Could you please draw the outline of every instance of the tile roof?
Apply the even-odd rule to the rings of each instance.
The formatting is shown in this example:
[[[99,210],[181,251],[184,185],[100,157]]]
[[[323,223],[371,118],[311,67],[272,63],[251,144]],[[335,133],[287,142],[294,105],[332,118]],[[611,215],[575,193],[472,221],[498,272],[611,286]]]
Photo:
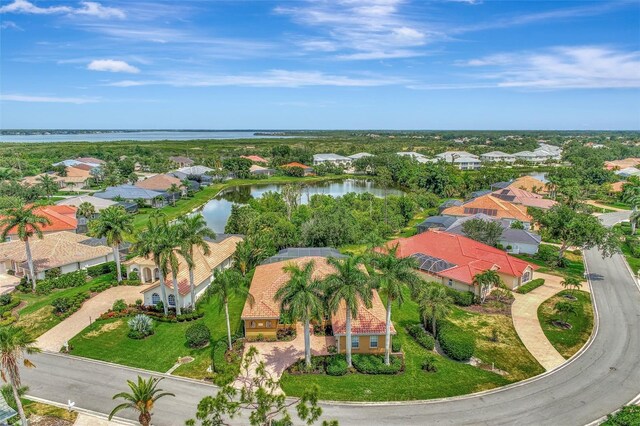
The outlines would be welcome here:
[[[314,154],[313,157],[314,161],[328,161],[332,160],[339,161],[351,161],[351,158],[340,155],[333,153],[322,153],[320,154]]]
[[[106,162],[100,159],[93,157],[78,157],[80,158],[76,158],[76,161],[83,163],[94,164],[105,164]]]
[[[436,272],[436,275],[454,279],[472,286],[473,277],[478,273],[491,269],[497,270],[501,273],[519,278],[528,266],[537,270],[536,266],[509,255],[501,250],[481,243],[466,237],[442,231],[430,230],[408,238],[401,238],[388,242],[386,246],[391,247],[398,245],[397,257],[406,257],[418,254],[422,254],[443,260],[456,266]]]
[[[39,216],[45,217],[51,221],[49,225],[43,225],[40,229],[44,232],[71,231],[75,232],[77,228],[77,221],[76,214],[77,208],[73,206],[59,205],[53,205],[51,206],[42,206],[34,209],[34,213]],[[15,235],[17,231],[14,228],[9,231],[8,235]]]
[[[177,172],[183,173],[187,175],[203,175],[209,172],[213,171],[213,169],[205,166],[199,165],[194,166],[184,167],[177,170]]]
[[[209,255],[205,255],[199,247],[194,250],[194,261],[195,265],[194,274],[194,280],[196,286],[212,276],[213,270],[228,258],[232,256],[236,249],[236,245],[244,238],[237,236],[231,236],[219,242],[206,242],[210,249]],[[179,293],[184,296],[190,292],[190,286],[188,266],[184,258],[177,253],[178,263],[178,272],[177,277]],[[143,266],[155,267],[153,259],[138,256],[124,262],[125,265],[137,264]],[[173,286],[171,269],[169,269],[169,273],[166,278],[166,287],[173,292]],[[145,293],[152,289],[159,287],[159,283],[148,288]]]
[[[244,156],[244,155],[239,158],[244,158],[249,160],[253,162],[268,163],[268,161],[262,157],[256,155],[252,155]]]
[[[82,195],[73,197],[64,199],[57,202],[56,201],[56,205],[65,205],[79,207],[81,203],[87,202],[94,206],[97,212],[108,207],[119,204],[117,202],[106,199],[96,197],[87,195]]]
[[[351,332],[355,335],[371,335],[369,334],[378,335],[386,333],[386,310],[376,290],[373,290],[372,301],[372,308],[368,308],[359,300],[357,318],[351,320]],[[339,308],[331,317],[332,326],[334,335],[342,335],[346,334],[346,306],[344,302],[341,302]],[[391,322],[391,334],[396,334],[395,326]]]
[[[537,207],[545,209],[549,209],[558,203],[555,200],[545,199],[540,195],[512,186],[509,187],[495,191],[491,194],[495,197],[516,204],[521,204],[530,207]]]
[[[159,174],[135,183],[135,187],[156,191],[166,191],[174,184],[181,188],[183,187],[182,181],[175,177],[164,174]]]
[[[513,187],[527,191],[532,192],[536,192],[542,194],[548,193],[546,183],[529,175],[519,177],[510,183],[509,187]]]
[[[77,234],[71,232],[63,231],[43,235],[43,239],[34,238],[30,238],[29,242],[36,270],[43,270],[89,260],[105,256],[107,256],[112,253],[112,248],[105,245],[89,245],[82,242],[93,240],[85,235]],[[17,240],[0,244],[0,260],[11,260],[20,264],[26,262],[25,245],[23,241]]]
[[[635,158],[631,157],[626,159],[610,161],[605,161],[605,168],[610,170],[617,169],[624,169],[630,167],[634,167],[640,164],[640,158]]]
[[[366,152],[361,152],[349,156],[349,158],[356,160],[361,158],[373,156],[374,155]]]
[[[309,166],[307,166],[298,162],[290,162],[292,163],[285,164],[280,167],[287,167],[285,168],[293,167],[297,167],[305,169],[311,169],[311,167]]]
[[[611,186],[611,192],[622,192],[623,190],[623,186],[628,182],[624,181],[617,181],[619,182],[612,183]]]
[[[491,195],[485,195],[469,201],[460,206],[454,206],[444,209],[441,214],[453,216],[469,216],[478,213],[483,213],[489,216],[500,218],[519,220],[525,222],[531,222],[531,218],[528,214],[525,206],[516,204],[496,198]]]
[[[121,197],[126,200],[145,199],[149,200],[159,196],[163,196],[165,195],[161,192],[150,190],[127,184],[108,188],[101,192],[94,193],[94,196],[99,198],[110,199]]]

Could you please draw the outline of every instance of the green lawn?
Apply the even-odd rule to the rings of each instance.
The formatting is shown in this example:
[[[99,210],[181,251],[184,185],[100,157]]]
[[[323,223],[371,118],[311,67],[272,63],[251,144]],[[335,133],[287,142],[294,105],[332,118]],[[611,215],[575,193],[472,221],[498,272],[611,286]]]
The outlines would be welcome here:
[[[196,358],[193,362],[179,367],[174,374],[201,379],[207,377],[206,369],[209,365],[210,348],[192,349],[187,346],[185,340],[185,330],[196,322],[168,323],[155,321],[155,334],[143,340],[132,339],[127,336],[128,330],[127,317],[103,321],[98,321],[89,326],[70,341],[73,355],[81,356],[161,372],[165,372],[173,366],[179,357],[190,356]],[[196,321],[202,321],[210,328],[213,340],[226,337],[226,322],[217,302],[212,300],[201,304],[206,316]],[[230,300],[229,309],[231,318],[232,334],[240,330],[240,315],[245,298],[235,297]]]
[[[578,305],[578,314],[573,316],[569,317],[568,321],[573,327],[566,330],[555,326],[552,322],[559,318],[554,311],[555,304],[560,301],[570,301],[562,296],[571,292],[566,289],[542,303],[538,309],[538,319],[547,338],[551,343],[565,359],[568,359],[581,349],[590,337],[593,327],[594,320],[590,294],[583,291],[576,291],[575,295],[578,300],[574,302]]]
[[[517,337],[510,318],[502,315],[482,315],[468,312],[455,308],[451,316],[451,320],[470,331],[475,330],[477,334],[477,349],[475,355],[488,364],[495,363],[496,368],[508,371],[510,375],[503,377],[494,373],[437,356],[437,373],[425,373],[421,368],[422,362],[428,352],[414,341],[405,331],[405,326],[419,320],[417,305],[409,299],[399,310],[396,306],[392,314],[398,335],[394,338],[400,339],[405,357],[405,371],[398,375],[373,375],[351,374],[340,377],[324,375],[295,375],[284,373],[280,384],[287,395],[298,396],[314,384],[320,388],[319,397],[325,400],[375,401],[427,399],[460,395],[497,387],[538,374],[544,371],[528,352]],[[494,326],[499,330],[500,341],[496,343],[489,340],[491,330]]]
[[[32,293],[18,293],[18,297],[27,304],[19,310],[19,318],[16,325],[24,327],[33,337],[38,337],[61,322],[60,318],[53,313],[53,308],[50,303],[55,299],[61,297],[72,297],[80,293],[88,291],[90,287],[110,281],[114,280],[113,275],[104,275],[91,280],[82,286],[71,288],[58,290],[54,290],[49,294],[43,295],[39,295]]]
[[[514,255],[514,256],[541,267],[538,270],[539,272],[562,276],[570,276],[578,278],[582,280],[585,272],[584,265],[581,254],[577,254],[569,251],[566,251],[564,255],[566,266],[561,268],[527,254]]]
[[[620,244],[622,253],[627,261],[632,271],[636,274],[640,269],[640,258],[634,256],[632,248],[632,245],[636,245],[639,244],[638,240],[639,234],[637,231],[635,235],[631,235],[631,227],[630,223],[626,222],[624,223],[620,223],[614,227],[618,229],[625,235],[625,240]]]

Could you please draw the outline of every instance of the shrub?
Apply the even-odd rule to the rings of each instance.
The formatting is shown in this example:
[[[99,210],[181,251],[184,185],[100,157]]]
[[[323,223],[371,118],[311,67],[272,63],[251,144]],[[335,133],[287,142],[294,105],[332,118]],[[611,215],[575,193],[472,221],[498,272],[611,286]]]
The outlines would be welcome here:
[[[426,371],[427,372],[437,372],[436,359],[435,355],[431,354],[428,354],[426,358],[422,361],[422,370]]]
[[[440,322],[437,337],[443,351],[451,358],[458,361],[465,361],[471,358],[475,350],[475,338],[472,334],[468,333],[454,324],[447,322]]]
[[[346,357],[343,355],[333,355],[327,358],[326,368],[325,370],[328,375],[335,376],[341,376],[345,375],[348,371],[348,365],[346,361]]]
[[[71,307],[71,301],[69,298],[65,297],[59,297],[61,298],[54,299],[51,304],[54,308],[54,313],[61,314],[67,312]]]
[[[61,276],[61,268],[57,267],[45,271],[45,279],[48,279],[57,278]]]
[[[418,324],[414,324],[407,327],[407,331],[409,335],[415,339],[419,344],[428,350],[433,350],[435,346],[435,339],[429,334],[424,330],[422,326]]]
[[[469,291],[463,292],[453,289],[454,288],[445,287],[448,296],[451,297],[454,303],[459,306],[469,306],[473,304],[475,300],[475,296],[473,292]]]
[[[327,350],[329,354],[337,354],[337,347],[335,345],[331,345],[327,347]]]
[[[127,309],[127,305],[123,299],[119,299],[115,301],[112,306],[112,310],[117,312],[126,310]]]
[[[85,292],[76,295],[72,297],[61,297],[53,300],[51,304],[54,308],[54,313],[58,315],[62,318],[66,318],[78,310],[79,310],[82,305],[83,301],[89,298],[89,294]]]
[[[141,339],[151,335],[154,333],[153,324],[153,320],[149,316],[142,314],[138,314],[129,320],[128,323],[129,329],[130,327],[129,337],[136,339]]]
[[[531,281],[519,287],[516,291],[520,294],[525,294],[543,285],[544,285],[545,280],[541,278],[539,278]]]
[[[188,346],[194,348],[198,347],[202,347],[210,341],[211,334],[209,329],[204,323],[200,322],[189,326],[185,332],[185,336],[187,341]]]
[[[107,262],[99,265],[92,266],[87,268],[86,271],[89,276],[94,277],[116,272],[116,265],[115,260],[111,262]]]
[[[87,274],[84,270],[81,270],[65,274],[55,278],[47,279],[37,282],[36,293],[41,294],[49,294],[54,289],[61,289],[75,287],[85,284],[87,279]]]
[[[5,306],[12,302],[12,298],[11,294],[4,294],[0,296],[0,306]]]
[[[0,302],[0,314],[4,314],[4,313],[12,311],[15,308],[21,303],[20,299],[16,297],[12,297],[11,295],[3,295],[4,296],[0,296],[0,297],[5,298],[5,299]],[[5,303],[7,298],[7,296],[8,296],[9,302]]]
[[[127,279],[129,281],[139,281],[139,275],[136,271],[132,271],[132,272],[128,274]]]
[[[534,256],[534,258],[538,259],[544,262],[555,262],[558,258],[558,249],[552,245],[541,244],[538,249],[538,252]]]
[[[601,426],[636,426],[640,424],[640,406],[630,405],[624,407],[616,413],[608,415],[606,421]]]
[[[352,357],[352,362],[355,369],[359,372],[365,374],[395,374],[402,370],[402,361],[400,357],[394,356],[390,357],[390,365],[388,366],[384,364],[384,357],[381,355],[355,354]]]
[[[392,339],[392,352],[396,352],[396,353],[401,351],[401,342],[397,339]]]
[[[137,307],[141,307],[143,303],[143,300],[141,299],[136,299],[135,304]]]

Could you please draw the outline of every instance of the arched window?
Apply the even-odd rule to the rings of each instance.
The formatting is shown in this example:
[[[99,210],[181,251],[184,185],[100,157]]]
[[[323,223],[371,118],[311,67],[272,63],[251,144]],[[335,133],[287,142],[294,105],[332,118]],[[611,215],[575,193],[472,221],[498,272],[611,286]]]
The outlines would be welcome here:
[[[168,304],[172,306],[175,306],[176,302],[175,297],[173,294],[170,294],[168,297]]]
[[[531,274],[530,271],[526,271],[523,275],[522,282],[524,283],[528,282],[531,278]]]
[[[153,293],[152,296],[152,303],[153,305],[157,305],[161,300],[159,295],[157,294],[159,293]]]

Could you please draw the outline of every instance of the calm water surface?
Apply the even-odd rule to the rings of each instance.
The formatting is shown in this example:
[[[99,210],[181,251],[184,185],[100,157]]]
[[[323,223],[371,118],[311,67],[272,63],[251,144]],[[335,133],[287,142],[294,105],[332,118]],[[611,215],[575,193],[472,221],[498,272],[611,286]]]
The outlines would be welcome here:
[[[266,191],[279,192],[283,185],[275,184],[262,185],[240,186],[229,189],[203,206],[201,211],[207,222],[208,226],[218,233],[223,233],[227,221],[230,215],[232,204],[247,204],[251,199],[260,198]],[[307,204],[312,195],[321,194],[337,197],[350,193],[370,193],[378,197],[384,196],[384,188],[373,182],[353,179],[349,179],[342,181],[312,183],[305,186],[302,195],[301,204]],[[402,191],[395,189],[387,189],[387,195],[402,195]]]
[[[269,138],[287,138],[283,136],[256,135],[254,131],[142,131],[138,132],[112,132],[85,134],[60,134],[38,135],[0,135],[0,142],[46,143],[59,142],[105,142],[126,140],[141,141],[184,140],[221,139],[246,139]]]

